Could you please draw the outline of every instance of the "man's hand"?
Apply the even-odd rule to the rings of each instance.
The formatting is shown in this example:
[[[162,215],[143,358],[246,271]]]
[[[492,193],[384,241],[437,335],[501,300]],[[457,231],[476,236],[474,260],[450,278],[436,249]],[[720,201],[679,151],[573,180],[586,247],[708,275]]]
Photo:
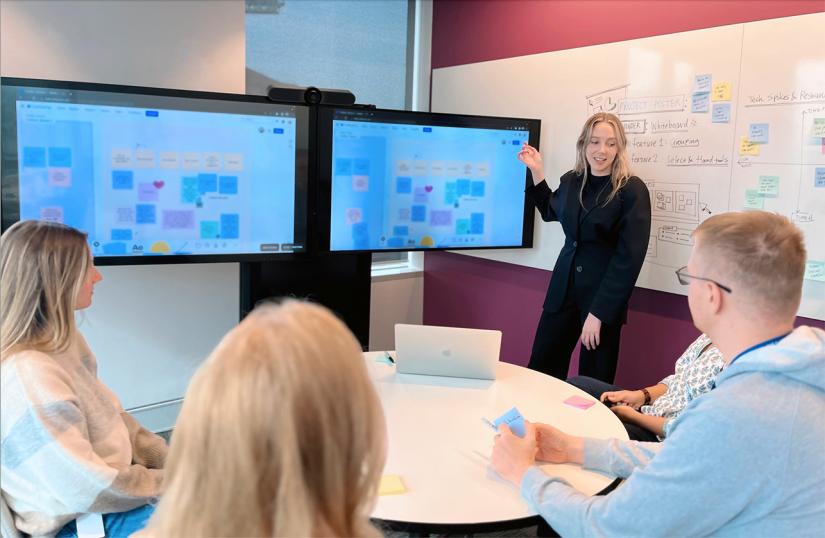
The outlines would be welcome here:
[[[506,424],[501,424],[498,429],[499,433],[496,438],[491,457],[491,464],[494,470],[502,477],[515,485],[519,486],[526,471],[535,463],[536,455],[536,429],[531,423],[525,420],[525,437],[521,438],[513,434]]]
[[[537,445],[536,459],[553,463],[582,463],[583,455],[583,438],[569,435],[554,427],[546,424],[538,423],[532,426],[535,428]]]

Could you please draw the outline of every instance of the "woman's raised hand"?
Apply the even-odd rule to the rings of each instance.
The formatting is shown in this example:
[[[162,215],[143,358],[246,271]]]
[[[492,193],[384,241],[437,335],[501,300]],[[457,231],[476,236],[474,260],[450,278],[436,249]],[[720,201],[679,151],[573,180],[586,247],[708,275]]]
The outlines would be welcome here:
[[[545,179],[542,156],[538,150],[526,143],[525,143],[517,155],[518,159],[526,165],[530,170],[532,174],[534,183],[538,184]]]

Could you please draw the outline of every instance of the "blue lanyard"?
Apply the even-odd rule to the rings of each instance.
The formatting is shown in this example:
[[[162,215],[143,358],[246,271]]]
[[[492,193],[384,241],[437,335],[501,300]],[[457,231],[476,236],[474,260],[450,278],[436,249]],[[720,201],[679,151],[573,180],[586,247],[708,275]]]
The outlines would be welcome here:
[[[771,345],[775,344],[790,334],[790,332],[785,334],[768,340],[755,345],[741,352],[737,355],[728,363],[727,367],[729,367],[737,360],[741,357],[758,349]]]

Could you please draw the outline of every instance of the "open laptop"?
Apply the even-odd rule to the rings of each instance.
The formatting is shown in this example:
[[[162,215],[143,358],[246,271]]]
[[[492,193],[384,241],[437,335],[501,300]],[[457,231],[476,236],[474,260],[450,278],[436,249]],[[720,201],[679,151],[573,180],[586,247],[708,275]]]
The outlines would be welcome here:
[[[499,360],[502,331],[418,325],[395,324],[396,372],[401,373],[485,379],[495,379],[496,366]]]

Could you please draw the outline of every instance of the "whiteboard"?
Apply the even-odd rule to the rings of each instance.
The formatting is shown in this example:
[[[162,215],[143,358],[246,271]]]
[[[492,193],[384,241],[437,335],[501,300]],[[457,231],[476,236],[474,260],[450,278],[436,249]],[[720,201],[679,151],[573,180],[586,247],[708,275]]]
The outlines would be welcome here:
[[[651,193],[652,225],[647,255],[637,286],[686,295],[686,288],[679,285],[673,271],[687,263],[692,244],[691,232],[708,216],[725,211],[761,208],[787,215],[805,232],[808,260],[800,316],[825,320],[825,119],[825,47],[822,40],[825,12],[721,27],[433,70],[432,108],[439,112],[542,118],[541,147],[550,186],[556,188],[560,176],[574,166],[575,142],[585,118],[599,110],[617,113],[626,127],[632,170],[646,182]],[[480,257],[551,270],[565,238],[558,223],[542,223],[537,215],[533,249],[460,252]]]

